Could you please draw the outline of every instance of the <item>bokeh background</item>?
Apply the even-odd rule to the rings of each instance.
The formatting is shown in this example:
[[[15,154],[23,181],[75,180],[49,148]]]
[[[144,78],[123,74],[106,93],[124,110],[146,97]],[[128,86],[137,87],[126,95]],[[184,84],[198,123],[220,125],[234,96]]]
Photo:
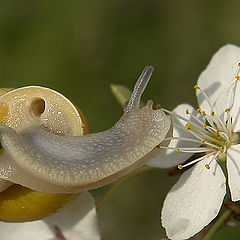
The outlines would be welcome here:
[[[52,88],[62,93],[69,98],[81,108],[87,117],[94,133],[108,128],[114,124],[122,114],[122,110],[111,94],[109,86],[111,83],[120,84],[132,88],[138,76],[146,64],[153,64],[155,68],[154,74],[147,89],[144,94],[144,100],[152,99],[166,108],[171,109],[180,103],[187,102],[196,106],[196,102],[193,87],[201,71],[205,68],[213,53],[221,46],[227,43],[240,44],[239,9],[240,5],[239,1],[206,1],[152,0],[94,0],[90,1],[38,0],[0,0],[0,79],[1,87],[19,87],[29,85],[40,85]],[[160,224],[160,214],[162,203],[168,191],[177,179],[176,177],[169,177],[166,170],[156,170],[143,173],[131,180],[118,191],[114,196],[99,212],[99,226],[103,240],[155,240],[166,235]],[[239,239],[239,227],[235,229],[224,227],[213,239]],[[92,191],[97,202],[112,185]]]

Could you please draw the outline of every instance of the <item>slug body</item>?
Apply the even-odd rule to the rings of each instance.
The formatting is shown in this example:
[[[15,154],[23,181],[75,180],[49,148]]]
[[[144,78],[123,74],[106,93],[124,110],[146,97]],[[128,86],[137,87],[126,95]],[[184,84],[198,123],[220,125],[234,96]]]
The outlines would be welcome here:
[[[143,108],[139,109],[139,104],[141,96],[151,76],[153,69],[151,66],[147,66],[140,76],[136,84],[130,100],[120,120],[111,128],[102,132],[80,136],[61,136],[50,132],[38,126],[33,126],[17,131],[4,125],[0,125],[0,138],[2,146],[4,150],[0,155],[0,178],[19,184],[38,191],[54,193],[65,193],[78,192],[83,190],[96,188],[113,181],[141,165],[148,160],[157,145],[163,141],[170,128],[170,120],[161,109],[153,110],[151,99]]]

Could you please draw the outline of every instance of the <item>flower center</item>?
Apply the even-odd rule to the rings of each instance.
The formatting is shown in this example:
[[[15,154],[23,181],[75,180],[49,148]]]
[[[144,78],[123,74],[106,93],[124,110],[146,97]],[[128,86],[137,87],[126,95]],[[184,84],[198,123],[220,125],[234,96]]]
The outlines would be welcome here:
[[[240,64],[239,62],[238,67],[230,89],[231,93],[229,98],[228,107],[218,116],[210,99],[204,90],[197,85],[193,86],[196,91],[200,91],[206,102],[207,102],[210,109],[210,114],[207,114],[204,110],[202,111],[199,107],[196,111],[191,112],[186,108],[185,113],[189,118],[184,117],[173,112],[163,109],[167,113],[171,115],[172,117],[185,122],[185,127],[181,124],[176,123],[174,127],[178,127],[187,131],[191,134],[191,138],[181,137],[174,137],[166,138],[165,141],[174,140],[181,141],[181,140],[190,142],[199,143],[198,147],[169,147],[159,146],[162,148],[170,149],[174,150],[178,152],[192,153],[203,153],[203,156],[194,160],[183,165],[178,165],[178,168],[181,169],[188,166],[193,164],[207,157],[212,156],[211,160],[204,166],[208,169],[210,169],[210,165],[214,159],[215,160],[220,161],[225,160],[227,151],[230,146],[239,142],[239,135],[233,131],[237,121],[233,122],[233,117],[231,113],[231,109],[232,109],[236,100],[236,91],[237,85],[240,79]],[[235,120],[237,120],[239,116],[235,116]],[[238,115],[240,114],[238,111]]]

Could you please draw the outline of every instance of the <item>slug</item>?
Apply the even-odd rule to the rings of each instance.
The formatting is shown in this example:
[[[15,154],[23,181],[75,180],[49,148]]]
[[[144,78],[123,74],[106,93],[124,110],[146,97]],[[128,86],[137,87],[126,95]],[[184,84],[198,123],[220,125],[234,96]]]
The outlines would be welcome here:
[[[0,125],[0,138],[3,151],[0,155],[0,176],[3,180],[7,180],[27,187],[37,191],[53,193],[73,193],[100,187],[115,180],[141,165],[148,160],[157,145],[161,143],[170,129],[170,118],[166,116],[161,109],[152,110],[152,102],[150,99],[143,108],[139,108],[139,104],[141,96],[152,74],[153,70],[153,66],[147,66],[143,71],[138,80],[123,115],[115,125],[106,131],[80,136],[67,136],[57,135],[45,129],[38,124],[17,130],[5,125]]]
[[[67,98],[53,90],[42,87],[34,86],[32,87],[26,87],[15,89],[4,88],[0,89],[0,123],[9,126],[19,132],[31,126],[38,126],[56,134],[71,136],[77,136],[89,133],[90,131],[88,124],[82,112],[73,105]],[[80,194],[56,194],[39,192],[16,184],[12,182],[1,179],[0,182],[0,220],[10,222],[21,222],[41,219],[59,211],[75,199]]]

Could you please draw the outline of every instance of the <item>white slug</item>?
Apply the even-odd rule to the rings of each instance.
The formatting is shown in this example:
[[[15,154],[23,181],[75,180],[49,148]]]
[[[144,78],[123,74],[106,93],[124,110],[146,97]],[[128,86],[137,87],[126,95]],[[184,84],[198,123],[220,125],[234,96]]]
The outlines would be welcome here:
[[[170,129],[170,118],[166,116],[161,109],[153,110],[151,99],[143,108],[139,109],[139,104],[141,96],[152,74],[153,67],[147,66],[140,76],[136,84],[130,100],[121,119],[114,126],[107,130],[102,132],[80,136],[61,136],[57,135],[37,126],[30,127],[16,131],[11,128],[4,125],[0,125],[0,138],[3,151],[0,155],[0,178],[19,184],[38,191],[49,192],[53,193],[76,192],[88,189],[96,188],[113,181],[140,166],[147,161],[157,145],[161,143]]]

